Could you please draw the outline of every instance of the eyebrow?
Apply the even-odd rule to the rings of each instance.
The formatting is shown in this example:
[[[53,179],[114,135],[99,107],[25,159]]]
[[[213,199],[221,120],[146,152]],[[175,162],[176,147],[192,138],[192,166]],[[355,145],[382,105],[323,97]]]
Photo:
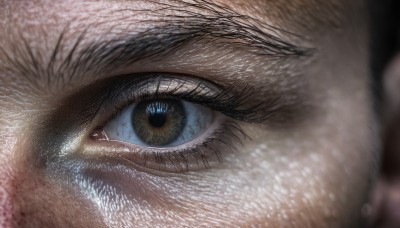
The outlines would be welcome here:
[[[24,45],[17,45],[17,49],[23,49],[16,52],[20,55],[18,59],[9,54],[7,56],[10,61],[23,75],[33,75],[33,82],[39,77],[47,76],[47,81],[51,82],[55,78],[60,78],[64,83],[88,72],[102,72],[135,63],[140,60],[151,59],[155,61],[192,42],[199,41],[206,41],[215,45],[226,45],[232,47],[245,48],[254,54],[274,58],[298,57],[310,55],[313,49],[295,45],[283,39],[282,35],[298,39],[302,36],[275,27],[249,16],[241,14],[224,5],[219,4],[206,0],[200,0],[195,4],[185,3],[181,6],[157,3],[161,8],[151,11],[143,10],[134,10],[126,9],[117,11],[131,11],[137,13],[152,14],[158,19],[140,20],[134,23],[149,23],[153,26],[142,31],[131,33],[127,31],[112,38],[104,39],[97,39],[93,42],[86,42],[86,37],[92,25],[96,28],[96,24],[90,25],[70,44],[71,40],[65,38],[68,31],[68,25],[60,34],[50,57],[46,64],[41,63],[40,58],[25,39],[21,38]],[[67,46],[71,47],[65,56],[61,57]]]

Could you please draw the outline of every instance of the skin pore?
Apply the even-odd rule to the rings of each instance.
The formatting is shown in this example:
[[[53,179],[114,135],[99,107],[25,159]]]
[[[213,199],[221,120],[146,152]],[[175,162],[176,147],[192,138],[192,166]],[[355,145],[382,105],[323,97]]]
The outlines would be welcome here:
[[[369,188],[374,176],[377,159],[376,122],[369,85],[364,1],[305,0],[287,1],[215,1],[211,0],[183,1],[44,1],[4,1],[0,2],[0,87],[0,227],[76,227],[233,226],[298,227],[359,227],[367,214]],[[124,95],[141,90],[133,87],[143,82],[152,93],[169,89],[170,85],[151,80],[158,77],[173,82],[184,80],[189,91],[194,91],[198,85],[210,85],[211,91],[221,88],[239,100],[237,109],[225,110],[229,105],[209,107],[220,117],[213,127],[222,129],[218,135],[228,146],[217,145],[207,163],[185,155],[178,159],[162,157],[165,166],[178,167],[181,171],[162,170],[156,158],[149,157],[148,167],[131,155],[139,146],[92,140],[92,133],[112,118],[113,111],[127,99]],[[226,116],[245,134],[230,135],[222,123]],[[251,95],[243,97],[241,91],[250,91]],[[208,101],[199,104],[207,106],[212,102]]]

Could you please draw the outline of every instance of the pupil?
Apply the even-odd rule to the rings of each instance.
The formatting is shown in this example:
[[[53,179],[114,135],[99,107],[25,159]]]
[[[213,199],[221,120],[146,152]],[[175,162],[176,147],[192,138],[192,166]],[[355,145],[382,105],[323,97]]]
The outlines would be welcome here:
[[[154,112],[150,112],[149,115],[149,123],[153,126],[158,128],[162,127],[166,123],[167,117],[166,111],[162,110],[157,110]]]

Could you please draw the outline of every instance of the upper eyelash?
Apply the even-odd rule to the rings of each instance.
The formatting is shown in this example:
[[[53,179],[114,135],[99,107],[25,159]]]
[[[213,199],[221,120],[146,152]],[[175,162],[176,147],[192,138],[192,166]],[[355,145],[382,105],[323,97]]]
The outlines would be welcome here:
[[[279,98],[268,102],[259,102],[255,104],[246,104],[253,95],[255,89],[246,85],[233,84],[221,92],[210,96],[196,95],[201,94],[202,90],[197,88],[184,93],[173,94],[175,97],[189,101],[192,101],[205,106],[215,111],[219,111],[232,118],[240,121],[261,123],[267,120],[274,113],[280,109],[278,104]],[[242,91],[238,94],[233,92],[235,91]]]
[[[106,93],[98,106],[96,113],[90,118],[93,119],[100,110],[104,109],[105,104],[112,102],[113,107],[113,111],[109,119],[113,118],[123,109],[129,105],[136,102],[148,99],[169,98],[180,99],[199,104],[221,113],[236,120],[251,123],[263,123],[275,113],[280,110],[279,97],[273,100],[261,101],[255,103],[251,101],[255,89],[247,85],[237,83],[221,89],[219,88],[214,90],[204,82],[199,81],[193,89],[186,91],[181,91],[184,86],[189,82],[186,81],[187,76],[180,78],[162,73],[162,76],[147,75],[135,80],[117,80],[116,85],[111,87]],[[179,85],[169,88],[165,91],[160,91],[160,84],[166,80],[179,81]],[[136,90],[143,90],[148,87],[147,83],[152,86],[157,85],[157,89],[153,92],[149,93],[148,91],[140,92]],[[193,82],[195,80],[189,79]]]

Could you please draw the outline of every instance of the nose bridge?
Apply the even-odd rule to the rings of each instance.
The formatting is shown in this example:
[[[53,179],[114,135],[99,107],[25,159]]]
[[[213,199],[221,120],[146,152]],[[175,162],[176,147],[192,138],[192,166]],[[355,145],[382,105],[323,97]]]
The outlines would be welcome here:
[[[18,97],[13,96],[18,92],[14,90],[9,86],[4,87],[0,87],[0,227],[13,227],[18,225],[18,213],[19,205],[16,204],[18,196],[17,191],[20,186],[16,182],[21,173],[21,169],[23,169],[25,164],[21,164],[28,154],[26,143],[28,140],[26,128],[29,117],[26,113],[24,103],[17,103]]]
[[[41,176],[37,169],[36,165],[33,161],[36,157],[33,146],[36,138],[34,137],[39,134],[41,115],[45,109],[46,102],[39,102],[39,97],[36,93],[32,92],[32,88],[27,84],[12,77],[3,77],[3,73],[1,67],[1,55],[0,58],[0,228],[31,226],[33,217],[41,213],[38,208],[43,205],[43,195],[49,194],[42,188],[45,184],[41,182]]]

